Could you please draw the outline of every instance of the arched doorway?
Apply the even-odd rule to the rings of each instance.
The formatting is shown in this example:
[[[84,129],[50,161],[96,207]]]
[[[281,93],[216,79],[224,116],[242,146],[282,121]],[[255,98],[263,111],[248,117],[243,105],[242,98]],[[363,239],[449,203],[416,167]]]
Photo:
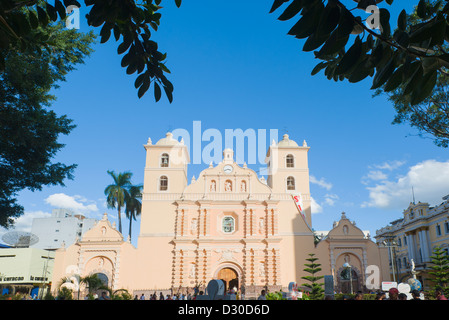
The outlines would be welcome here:
[[[342,293],[353,293],[359,291],[359,285],[358,276],[357,272],[353,269],[345,268],[343,268],[340,273],[340,278],[339,276],[340,284],[340,288]]]
[[[108,281],[108,276],[106,274],[102,273],[96,273],[97,277],[100,279],[103,284],[103,285],[107,287],[108,285],[109,279]]]
[[[225,291],[235,288],[239,289],[239,283],[238,274],[234,269],[227,267],[222,269],[218,272],[218,274],[217,279],[222,280],[225,284]]]

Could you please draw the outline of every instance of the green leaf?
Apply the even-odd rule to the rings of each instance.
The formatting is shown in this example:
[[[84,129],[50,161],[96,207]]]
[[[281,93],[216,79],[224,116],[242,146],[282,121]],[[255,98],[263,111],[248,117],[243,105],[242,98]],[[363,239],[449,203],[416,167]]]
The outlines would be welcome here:
[[[38,6],[37,7],[38,19],[42,27],[43,26],[47,26],[49,22],[49,20],[47,14],[47,13],[42,7]]]
[[[404,91],[404,95],[408,95],[412,93],[414,91],[418,89],[421,82],[423,78],[423,70],[422,66],[420,62],[417,62],[418,66],[416,70],[406,86]]]
[[[160,100],[161,96],[161,89],[158,83],[156,82],[154,82],[154,94],[156,102],[158,102]]]
[[[142,85],[144,80],[147,75],[146,73],[142,73],[144,74],[140,74],[136,79],[134,85],[136,89]]]
[[[55,7],[59,15],[62,20],[66,18],[66,9],[63,5],[60,0],[55,0]]]
[[[447,26],[447,24],[446,19],[442,18],[436,22],[433,28],[432,29],[432,39],[430,45],[430,47],[436,46],[443,45],[445,38]]]
[[[353,44],[348,50],[341,60],[337,67],[335,71],[338,75],[344,74],[352,67],[356,64],[358,63],[360,56],[361,58],[362,48],[362,42],[360,38],[361,37],[357,37]]]
[[[373,84],[371,88],[372,89],[376,89],[382,86],[390,77],[395,69],[395,58],[391,58],[384,67],[377,71],[373,80]]]
[[[384,88],[385,93],[386,92],[389,92],[395,89],[403,82],[404,76],[404,65],[403,65],[400,67],[395,71],[387,82]]]
[[[105,23],[101,29],[100,33],[101,39],[100,43],[104,43],[108,41],[110,37],[111,33],[111,29],[110,24],[106,23]]]
[[[337,27],[340,20],[340,9],[333,3],[335,2],[328,2],[321,16],[321,18],[318,26],[316,32],[319,37],[324,36],[329,36],[332,31]]]
[[[320,71],[325,68],[328,64],[327,62],[321,62],[315,66],[311,73],[312,76],[317,74]]]
[[[398,27],[398,29],[402,31],[405,31],[407,27],[407,15],[405,10],[406,9],[402,10],[398,18],[398,23],[397,21]]]
[[[427,9],[426,1],[424,0],[420,0],[417,7],[416,12],[419,18],[424,19],[426,16],[426,7]]]
[[[28,16],[31,28],[35,29],[38,28],[39,24],[39,20],[34,11],[30,10],[28,13],[30,14]]]
[[[121,54],[125,52],[130,46],[132,42],[128,42],[124,41],[119,45],[117,50],[118,54]]]
[[[288,2],[291,0],[275,0],[269,12],[269,13],[273,13],[276,10],[286,2]]]
[[[320,50],[317,54],[317,57],[322,57],[326,55],[332,55],[344,48],[348,41],[354,25],[354,17],[346,8],[342,8],[340,12],[340,17],[337,29],[333,31],[328,39]]]
[[[138,91],[138,98],[140,98],[147,92],[149,88],[151,83],[149,79],[147,81],[146,79],[140,87]]]
[[[430,72],[437,70],[441,65],[439,59],[435,57],[424,57],[426,58],[422,58],[422,63],[424,74]]]
[[[316,29],[320,20],[320,16],[324,7],[323,3],[320,1],[314,5],[310,7],[302,13],[303,15],[301,19],[289,30],[288,34],[294,36],[299,39],[303,39],[309,37]]]
[[[292,18],[301,11],[302,8],[304,7],[303,0],[293,0],[293,1],[284,11],[278,18],[278,20],[283,21],[284,21],[288,20]]]
[[[435,85],[437,80],[438,72],[435,70],[426,74],[425,74],[416,90],[413,91],[411,97],[411,104],[414,105],[418,104],[428,97],[431,93]]]
[[[431,21],[420,25],[413,30],[410,35],[410,43],[420,43],[431,38],[433,36],[432,31],[433,33],[433,28],[435,25],[436,21]]]
[[[308,52],[308,51],[312,51],[320,47],[328,38],[328,36],[324,35],[325,36],[321,36],[316,32],[315,32],[307,39],[303,47],[303,51]]]
[[[384,8],[380,8],[379,11],[380,21],[381,33],[384,37],[385,36],[389,37],[391,32],[390,21],[389,23],[390,18],[390,14],[388,10]]]
[[[163,87],[167,97],[170,103],[172,103],[173,99],[173,93],[172,95],[173,89],[170,82],[170,85],[164,86]]]
[[[371,64],[370,65],[369,60],[366,56],[366,58],[359,62],[359,63],[351,73],[348,79],[349,83],[355,83],[361,81],[367,77],[372,73],[373,68]]]
[[[46,8],[48,16],[49,16],[52,21],[56,21],[58,18],[57,11],[54,6],[53,6],[47,2],[46,4]]]
[[[408,33],[399,29],[394,33],[393,37],[395,40],[401,47],[406,48],[409,46],[410,40]]]
[[[175,0],[175,3],[178,8],[182,5],[181,4],[182,0]]]

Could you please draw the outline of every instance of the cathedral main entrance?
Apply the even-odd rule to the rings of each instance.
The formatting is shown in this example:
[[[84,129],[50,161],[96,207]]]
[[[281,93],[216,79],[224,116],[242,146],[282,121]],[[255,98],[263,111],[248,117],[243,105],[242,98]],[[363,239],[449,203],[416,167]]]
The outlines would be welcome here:
[[[239,281],[237,272],[233,269],[228,267],[221,269],[218,274],[217,279],[221,280],[224,282],[225,286],[225,290],[228,291],[230,289],[239,288]]]

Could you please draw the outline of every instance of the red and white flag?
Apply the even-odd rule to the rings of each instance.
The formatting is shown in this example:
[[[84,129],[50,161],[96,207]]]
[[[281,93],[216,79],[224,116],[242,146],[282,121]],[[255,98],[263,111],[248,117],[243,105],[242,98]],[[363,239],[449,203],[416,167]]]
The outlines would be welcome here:
[[[308,223],[305,215],[304,212],[302,197],[300,193],[295,193],[297,194],[292,194],[292,197],[299,212],[307,226],[308,226],[310,230],[311,228]]]

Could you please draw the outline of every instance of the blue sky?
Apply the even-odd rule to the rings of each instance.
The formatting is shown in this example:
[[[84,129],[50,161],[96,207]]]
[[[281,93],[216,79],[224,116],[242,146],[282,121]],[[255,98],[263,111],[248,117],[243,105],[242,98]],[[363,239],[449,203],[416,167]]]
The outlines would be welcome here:
[[[202,130],[217,129],[224,135],[225,129],[278,129],[280,139],[285,132],[299,144],[305,139],[310,147],[309,160],[311,194],[316,204],[313,209],[312,225],[315,230],[329,230],[343,211],[363,230],[374,232],[399,217],[412,199],[412,185],[416,200],[436,205],[449,191],[449,163],[448,150],[438,148],[431,140],[418,137],[418,132],[407,125],[391,125],[394,115],[393,107],[384,96],[372,98],[371,78],[357,84],[329,81],[320,73],[313,77],[309,74],[317,63],[312,53],[302,52],[303,41],[286,35],[294,21],[283,22],[276,20],[282,11],[268,14],[273,0],[247,0],[236,3],[220,0],[209,1],[205,0],[184,1],[180,9],[175,7],[174,1],[164,0],[160,30],[153,33],[161,52],[168,52],[167,65],[172,73],[169,78],[175,86],[173,104],[164,97],[156,104],[151,90],[140,100],[133,83],[136,75],[126,75],[116,51],[117,43],[112,39],[106,44],[95,44],[95,51],[85,63],[67,76],[67,81],[55,92],[57,99],[52,108],[59,114],[67,114],[78,127],[59,140],[67,145],[54,160],[77,165],[74,180],[66,180],[66,186],[45,187],[39,192],[22,191],[17,199],[25,207],[25,215],[17,221],[17,230],[29,230],[32,218],[48,216],[53,208],[63,204],[76,208],[92,218],[99,218],[107,211],[112,221],[116,221],[116,210],[105,208],[104,188],[112,182],[106,170],[133,172],[133,183],[143,183],[145,152],[143,146],[149,137],[155,142],[164,136],[167,131],[181,128],[192,132],[193,121],[201,121]],[[417,1],[396,1],[391,9],[393,22],[405,4],[408,13]],[[209,163],[189,166],[189,178],[207,167]],[[137,241],[139,220],[133,224],[133,244]],[[122,219],[124,237],[128,235],[128,221]],[[82,19],[80,32],[90,30]],[[81,17],[85,15],[86,9],[81,8]],[[251,167],[258,171],[259,165]]]

